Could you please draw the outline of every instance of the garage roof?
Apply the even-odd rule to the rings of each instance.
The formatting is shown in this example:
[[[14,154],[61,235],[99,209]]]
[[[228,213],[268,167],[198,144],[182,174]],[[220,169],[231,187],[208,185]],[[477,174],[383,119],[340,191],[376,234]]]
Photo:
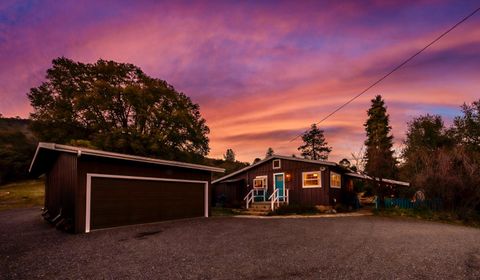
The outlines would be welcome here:
[[[51,143],[40,142],[37,147],[35,154],[29,169],[29,173],[33,175],[39,175],[45,173],[48,164],[56,154],[63,152],[77,154],[78,156],[85,155],[107,158],[110,158],[124,160],[147,163],[179,167],[191,169],[202,170],[221,173],[225,172],[225,169],[202,165],[175,161],[171,161],[151,158],[117,153],[91,149]]]

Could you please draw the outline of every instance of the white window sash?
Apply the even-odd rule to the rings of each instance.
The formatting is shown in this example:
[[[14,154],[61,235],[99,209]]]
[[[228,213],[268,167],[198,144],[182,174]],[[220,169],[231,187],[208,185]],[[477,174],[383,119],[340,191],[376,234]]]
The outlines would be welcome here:
[[[312,171],[308,172],[302,172],[302,188],[321,188],[322,186],[321,176],[321,172],[319,171]],[[318,174],[318,178],[311,178],[307,179],[306,176],[311,174]],[[314,185],[307,185],[304,183],[308,182],[312,182],[314,181],[318,182]]]

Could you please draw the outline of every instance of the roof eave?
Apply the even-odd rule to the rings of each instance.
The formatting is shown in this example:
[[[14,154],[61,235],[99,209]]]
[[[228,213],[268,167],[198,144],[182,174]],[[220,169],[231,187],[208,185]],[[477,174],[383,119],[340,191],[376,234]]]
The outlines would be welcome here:
[[[406,187],[410,186],[410,183],[408,182],[401,181],[385,178],[374,178],[368,175],[364,174],[355,173],[349,172],[351,173],[345,173],[345,175],[352,177],[363,179],[372,180],[379,180],[383,181],[387,183],[396,184],[394,185],[408,186]]]
[[[97,150],[90,149],[71,146],[52,143],[40,142],[37,147],[34,157],[30,165],[29,172],[31,172],[33,168],[35,162],[38,156],[40,149],[45,149],[54,151],[72,153],[80,155],[86,155],[125,160],[155,164],[160,165],[174,166],[176,167],[200,170],[222,173],[224,173],[226,169],[220,168],[195,164],[180,162],[157,159],[137,156],[116,153]]]

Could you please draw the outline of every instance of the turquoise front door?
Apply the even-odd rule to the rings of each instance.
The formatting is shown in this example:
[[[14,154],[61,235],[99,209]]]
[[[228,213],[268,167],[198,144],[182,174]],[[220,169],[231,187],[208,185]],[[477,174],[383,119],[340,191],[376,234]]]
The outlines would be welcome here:
[[[282,201],[283,201],[284,197],[284,190],[285,186],[284,181],[284,174],[282,173],[276,173],[278,174],[274,174],[274,185],[276,189],[278,189],[279,200]]]

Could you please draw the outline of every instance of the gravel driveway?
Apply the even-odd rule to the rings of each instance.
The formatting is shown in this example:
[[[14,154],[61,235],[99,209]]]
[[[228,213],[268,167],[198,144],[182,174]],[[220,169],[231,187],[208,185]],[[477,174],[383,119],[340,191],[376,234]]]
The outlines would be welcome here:
[[[262,219],[223,217],[194,219],[120,228],[75,235],[60,232],[52,228],[41,219],[39,209],[24,209],[0,212],[0,279],[56,278],[61,279],[231,279],[439,279],[480,279],[480,229],[411,220],[374,217],[311,218],[289,219]]]

